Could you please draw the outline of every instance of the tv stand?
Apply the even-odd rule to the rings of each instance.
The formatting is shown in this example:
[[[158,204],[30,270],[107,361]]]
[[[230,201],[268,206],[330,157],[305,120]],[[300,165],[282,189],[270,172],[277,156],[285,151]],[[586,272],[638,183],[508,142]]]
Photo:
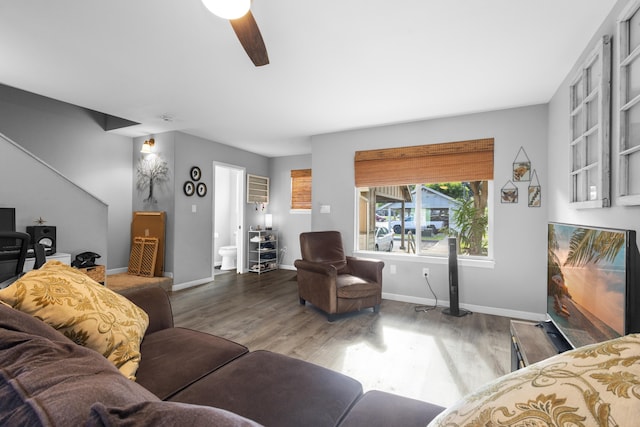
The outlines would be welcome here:
[[[510,322],[511,340],[511,370],[514,371],[558,354],[571,348],[562,335],[556,330],[554,325],[550,322],[539,322],[537,323],[513,320]]]
[[[548,337],[558,352],[561,353],[572,349],[571,345],[568,342],[564,337],[558,330],[556,326],[550,321],[543,321],[536,325],[545,331]]]

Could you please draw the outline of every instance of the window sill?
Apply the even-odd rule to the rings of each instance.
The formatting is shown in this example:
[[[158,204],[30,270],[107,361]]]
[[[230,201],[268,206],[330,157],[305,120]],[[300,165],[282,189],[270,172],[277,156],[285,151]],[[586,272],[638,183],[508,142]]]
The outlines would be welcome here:
[[[448,256],[421,255],[392,253],[375,251],[355,251],[353,256],[360,257],[365,257],[385,260],[404,261],[412,263],[446,264],[448,264]],[[486,268],[491,269],[495,268],[495,259],[484,257],[474,257],[458,256],[458,266],[480,268]]]
[[[305,214],[309,215],[313,212],[312,211],[311,209],[290,209],[289,213],[292,214]]]

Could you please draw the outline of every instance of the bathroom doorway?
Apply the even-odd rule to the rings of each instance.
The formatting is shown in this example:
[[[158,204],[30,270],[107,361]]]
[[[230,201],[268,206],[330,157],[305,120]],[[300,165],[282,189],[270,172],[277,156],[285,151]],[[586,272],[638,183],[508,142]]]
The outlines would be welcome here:
[[[244,265],[244,206],[243,200],[245,189],[245,169],[241,167],[217,162],[213,162],[214,173],[213,177],[214,181],[212,186],[214,190],[213,205],[213,237],[212,242],[213,252],[213,268],[212,275],[215,279],[215,275],[234,271],[238,273],[243,273]],[[229,268],[229,263],[234,261],[228,257],[223,264],[223,257],[220,253],[220,248],[235,246],[235,271]],[[228,254],[228,249],[222,252]],[[225,269],[222,269],[224,263]]]

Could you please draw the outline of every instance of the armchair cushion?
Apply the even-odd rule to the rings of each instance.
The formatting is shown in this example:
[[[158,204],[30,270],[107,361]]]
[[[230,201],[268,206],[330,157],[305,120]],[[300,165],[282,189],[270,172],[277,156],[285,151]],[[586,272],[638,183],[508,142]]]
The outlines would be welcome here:
[[[379,283],[371,282],[355,276],[346,274],[336,276],[337,298],[362,298],[375,295],[381,293],[381,286]]]
[[[301,233],[300,238],[301,252],[303,260],[334,266],[339,274],[344,274],[349,272],[347,268],[347,260],[343,248],[341,234],[337,231],[323,231],[321,232],[315,232]]]

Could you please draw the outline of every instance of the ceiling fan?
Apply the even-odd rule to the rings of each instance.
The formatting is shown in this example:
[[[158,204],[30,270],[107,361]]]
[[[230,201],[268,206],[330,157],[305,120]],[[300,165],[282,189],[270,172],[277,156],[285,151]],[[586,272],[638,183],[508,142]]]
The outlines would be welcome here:
[[[224,19],[228,19],[236,35],[247,54],[256,67],[269,64],[269,59],[264,42],[257,24],[250,10],[251,0],[201,0],[208,10],[214,14]]]

